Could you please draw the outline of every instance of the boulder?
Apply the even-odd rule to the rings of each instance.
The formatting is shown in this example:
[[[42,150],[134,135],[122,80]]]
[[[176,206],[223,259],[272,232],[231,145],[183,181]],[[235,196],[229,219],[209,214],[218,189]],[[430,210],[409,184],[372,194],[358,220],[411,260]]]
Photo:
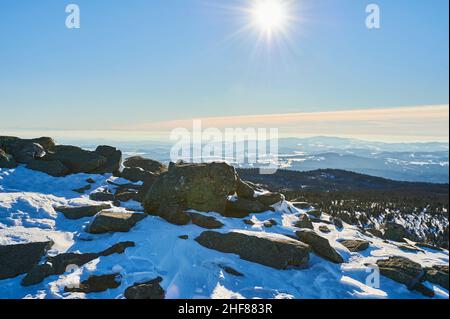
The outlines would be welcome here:
[[[435,284],[439,285],[447,290],[449,290],[449,265],[435,265],[435,266],[427,268],[425,269],[426,273],[424,279],[429,282]]]
[[[124,295],[126,299],[138,299],[142,300],[151,299],[165,299],[165,291],[160,285],[163,279],[160,277],[147,282],[141,283],[137,283],[130,287],[125,290]]]
[[[205,216],[201,214],[197,213],[190,213],[191,217],[192,223],[200,227],[208,229],[217,229],[223,227],[224,225],[223,223],[215,219],[214,217],[210,216]]]
[[[306,213],[318,219],[320,219],[322,215],[322,212],[319,210],[313,210],[309,211]]]
[[[0,148],[0,168],[5,168],[9,169],[17,167],[18,165],[11,156],[7,154],[4,150]]]
[[[84,186],[80,188],[74,189],[72,191],[80,194],[84,194],[87,191],[91,189],[91,185],[87,184],[89,185]]]
[[[78,287],[72,287],[66,286],[64,289],[65,292],[78,293],[96,293],[105,291],[109,289],[113,289],[118,288],[121,284],[121,276],[118,274],[108,274],[104,275],[91,275],[88,279],[81,282]]]
[[[292,202],[292,205],[297,208],[299,209],[306,210],[304,209],[309,209],[312,205],[310,203],[304,202]]]
[[[295,221],[294,227],[301,228],[310,229],[314,229],[314,227],[311,221],[307,215],[305,214],[303,214],[299,216],[299,219],[296,223]]]
[[[404,238],[408,238],[408,233],[404,227],[402,225],[395,223],[388,222],[383,225],[381,229],[383,236],[382,238],[398,242],[404,242]]]
[[[95,152],[87,151],[75,146],[59,145],[55,147],[55,151],[46,155],[42,160],[53,161],[59,161],[68,168],[71,174],[84,173],[102,173],[105,166],[107,162],[107,158]]]
[[[371,229],[367,229],[366,232],[376,237],[381,238],[383,237],[383,233],[379,230],[375,228],[369,228]]]
[[[102,174],[105,173],[112,173],[118,176],[120,173],[120,167],[122,160],[122,152],[111,146],[101,145],[96,148],[95,153],[96,153],[106,158],[106,163],[101,167],[97,169],[96,173]]]
[[[266,206],[271,206],[285,200],[285,199],[284,195],[280,193],[266,192],[262,194],[257,196],[256,199],[261,203]]]
[[[121,242],[99,253],[86,253],[82,254],[78,253],[65,253],[57,255],[53,257],[48,257],[45,262],[45,263],[34,266],[23,279],[21,283],[24,286],[29,286],[37,284],[43,281],[48,276],[64,274],[67,270],[68,266],[72,266],[75,265],[79,267],[97,258],[109,256],[116,253],[121,254],[128,248],[136,246],[134,242]]]
[[[226,206],[226,210],[221,214],[227,217],[233,217],[240,218],[245,217],[252,213],[260,213],[265,212],[269,210],[274,210],[269,207],[256,200],[251,200],[243,198],[235,198],[235,199],[227,201]]]
[[[37,143],[26,143],[20,148],[15,151],[14,156],[15,161],[22,164],[27,164],[36,159],[42,158],[46,153],[45,149],[39,144]]]
[[[238,179],[237,184],[236,193],[240,199],[241,198],[250,199],[254,199],[255,195],[255,191],[251,185],[247,182]]]
[[[204,247],[226,253],[238,254],[243,259],[248,261],[257,263],[277,269],[286,269],[290,267],[295,267],[306,266],[309,260],[310,246],[282,235],[257,232],[243,231],[235,231],[227,233],[222,233],[211,231],[205,231],[198,237],[195,240]]]
[[[150,172],[138,167],[131,167],[129,168],[124,168],[124,169],[121,174],[122,178],[126,179],[132,182],[137,182],[141,181],[143,182],[150,181],[153,183],[156,179],[158,175],[154,173]]]
[[[7,245],[0,245],[0,280],[9,278],[13,278],[17,276],[28,272],[35,266],[52,246],[54,242],[48,241],[43,242],[34,242],[21,244]]]
[[[95,215],[101,211],[104,210],[112,208],[110,204],[103,204],[101,205],[93,205],[73,207],[69,206],[58,206],[54,207],[55,211],[60,212],[67,218],[70,219],[74,220],[83,218],[87,217],[91,217]]]
[[[134,156],[128,158],[124,161],[123,166],[127,168],[140,168],[146,171],[158,174],[167,171],[167,166],[157,161],[150,159],[144,158],[140,156]]]
[[[110,232],[127,232],[133,227],[140,221],[144,219],[146,216],[145,214],[137,213],[127,213],[107,211],[102,211],[95,216],[93,220],[88,227],[88,232],[94,234],[100,234]]]
[[[156,215],[164,219],[168,222],[176,225],[180,225],[180,226],[189,224],[191,222],[191,218],[189,213],[187,213],[185,209],[181,206],[177,204],[175,204],[165,203],[160,205],[158,212]]]
[[[340,218],[336,217],[331,217],[330,221],[334,224],[337,229],[341,229],[345,226],[343,226],[343,222]]]
[[[42,157],[46,153],[54,150],[56,146],[54,140],[48,137],[44,137],[33,139],[22,139],[15,137],[4,136],[0,136],[0,147],[7,153],[11,154],[16,160],[22,163],[26,163],[30,160]]]
[[[350,251],[352,252],[356,252],[363,251],[369,248],[370,243],[368,241],[360,240],[344,240],[339,242]]]
[[[237,179],[237,175],[233,167],[225,163],[193,164],[180,163],[178,164],[171,163],[168,171],[161,174],[156,180],[145,197],[143,204],[147,213],[160,215],[162,207],[168,204],[172,206],[176,205],[183,209],[192,209],[203,212],[216,212],[221,214],[225,212],[228,196],[234,194],[236,190]]]
[[[329,233],[332,231],[325,225],[320,225],[319,227],[319,231],[321,231],[323,233]]]
[[[102,190],[104,191],[95,192],[90,194],[89,197],[91,200],[96,201],[102,202],[113,201],[115,200],[115,196],[108,190]]]
[[[307,244],[311,246],[312,250],[318,255],[334,263],[340,264],[344,262],[344,260],[340,254],[332,247],[327,239],[319,235],[312,230],[307,229],[303,229],[296,232],[296,236],[300,239],[300,241]]]
[[[379,268],[382,275],[387,277],[397,282],[401,283],[405,285],[411,290],[416,290],[428,297],[434,297],[434,291],[428,288],[422,284],[426,273],[422,268],[421,265],[407,258],[398,256],[393,256],[388,259],[384,260],[378,260],[377,265]]]
[[[44,160],[34,160],[30,162],[29,162],[27,166],[27,168],[33,170],[42,172],[54,177],[61,177],[70,174],[70,172],[68,168],[58,160],[42,161]]]
[[[244,275],[240,272],[229,266],[224,265],[220,265],[221,268],[227,273],[234,276],[239,277],[243,277]]]

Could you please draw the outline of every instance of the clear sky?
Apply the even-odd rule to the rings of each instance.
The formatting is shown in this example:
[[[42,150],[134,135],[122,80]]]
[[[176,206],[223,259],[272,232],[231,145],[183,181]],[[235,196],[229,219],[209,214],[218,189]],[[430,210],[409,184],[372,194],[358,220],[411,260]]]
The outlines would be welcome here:
[[[272,42],[261,41],[256,30],[242,30],[251,18],[234,7],[249,7],[251,0],[77,0],[70,1],[54,0],[0,0],[0,130],[27,129],[91,129],[102,130],[122,126],[131,128],[135,124],[187,119],[191,118],[334,111],[430,105],[448,105],[449,67],[448,0],[350,0],[297,0],[290,14],[297,19],[289,22],[288,39],[279,35],[273,37]],[[381,30],[370,30],[365,27],[365,6],[372,1],[381,7]],[[65,27],[65,6],[71,2],[78,4],[81,10],[81,30],[70,30]]]

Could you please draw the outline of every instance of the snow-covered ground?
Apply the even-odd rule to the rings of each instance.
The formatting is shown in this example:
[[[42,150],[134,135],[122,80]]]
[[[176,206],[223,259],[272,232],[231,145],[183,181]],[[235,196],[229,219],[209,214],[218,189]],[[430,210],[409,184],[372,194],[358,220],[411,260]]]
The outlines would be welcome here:
[[[158,217],[150,216],[140,222],[127,233],[114,233],[99,235],[87,234],[84,229],[91,219],[69,220],[54,210],[53,206],[96,204],[89,200],[88,194],[81,195],[71,190],[85,186],[87,177],[97,181],[89,192],[110,187],[108,179],[122,184],[126,181],[109,176],[81,174],[58,178],[20,167],[13,170],[0,169],[0,245],[41,240],[49,238],[56,243],[47,254],[53,255],[63,252],[99,252],[119,242],[132,241],[137,245],[127,249],[124,254],[97,258],[70,274],[48,277],[40,284],[29,287],[19,285],[24,275],[0,281],[0,298],[123,298],[124,290],[135,283],[153,279],[159,276],[163,278],[161,285],[166,292],[166,298],[392,298],[425,298],[423,295],[381,275],[379,287],[369,287],[365,281],[374,271],[366,264],[374,264],[378,259],[394,255],[407,257],[425,267],[438,264],[449,265],[449,252],[425,249],[421,252],[404,252],[394,244],[385,242],[381,239],[363,236],[355,227],[347,225],[340,231],[330,224],[330,234],[319,233],[319,224],[314,224],[318,233],[327,238],[347,262],[340,265],[333,264],[311,253],[310,266],[306,269],[277,270],[240,259],[237,255],[221,253],[201,246],[194,239],[206,230],[195,225],[179,226],[170,224]],[[292,235],[295,229],[292,225],[298,218],[293,214],[300,211],[285,201],[276,207],[276,211],[252,215],[254,226],[245,225],[242,219],[226,218],[214,213],[209,213],[225,225],[218,231],[225,232],[239,229]],[[118,288],[99,293],[84,294],[64,292],[64,287],[95,274],[106,274],[120,273],[123,281]],[[372,243],[369,249],[359,253],[351,253],[338,242],[342,239],[364,239]],[[436,298],[449,298],[448,292],[441,287],[426,283],[424,284],[435,290]],[[242,273],[244,277],[236,277],[224,271],[224,266],[228,266]],[[269,219],[277,220],[277,225],[270,228],[264,227],[263,222]],[[133,202],[123,204],[130,208],[140,208],[140,203]],[[180,235],[189,235],[189,240],[179,239]],[[124,212],[125,208],[115,208]]]

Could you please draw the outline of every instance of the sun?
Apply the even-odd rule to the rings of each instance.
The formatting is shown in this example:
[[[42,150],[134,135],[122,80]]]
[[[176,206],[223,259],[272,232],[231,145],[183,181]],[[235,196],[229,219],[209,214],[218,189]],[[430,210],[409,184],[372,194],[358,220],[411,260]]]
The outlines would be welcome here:
[[[275,33],[284,31],[289,21],[289,10],[287,2],[284,0],[254,0],[252,6],[250,10],[252,22],[252,25],[263,33],[269,38]]]

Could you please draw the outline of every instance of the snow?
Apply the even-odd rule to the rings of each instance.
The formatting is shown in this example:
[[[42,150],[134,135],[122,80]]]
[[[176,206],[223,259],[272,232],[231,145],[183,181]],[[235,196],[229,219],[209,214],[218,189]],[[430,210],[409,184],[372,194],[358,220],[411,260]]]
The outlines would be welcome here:
[[[56,178],[20,167],[12,170],[0,170],[0,245],[52,239],[55,243],[49,255],[65,252],[99,252],[119,242],[132,241],[137,245],[127,249],[124,254],[116,254],[96,259],[70,273],[46,278],[41,284],[29,287],[21,287],[20,282],[24,275],[0,281],[0,298],[54,299],[103,298],[113,299],[122,298],[124,290],[135,283],[148,281],[159,276],[163,278],[161,285],[166,292],[166,298],[295,298],[302,299],[325,298],[400,298],[405,299],[426,298],[420,294],[381,275],[379,288],[367,285],[367,279],[373,269],[368,265],[373,264],[379,259],[395,255],[408,257],[424,266],[449,263],[448,252],[425,249],[421,252],[406,252],[399,249],[395,244],[361,234],[356,227],[344,224],[344,229],[339,231],[332,225],[327,225],[331,231],[328,235],[318,231],[319,224],[314,224],[316,231],[329,240],[346,261],[343,265],[335,265],[312,253],[309,268],[278,270],[240,259],[237,255],[221,253],[201,246],[194,239],[206,230],[194,225],[178,226],[170,224],[158,217],[150,216],[140,222],[128,233],[115,233],[96,235],[89,234],[83,231],[92,218],[69,220],[52,208],[58,205],[79,205],[92,204],[87,195],[80,195],[72,190],[86,185],[86,178],[92,178],[96,181],[89,193],[101,188],[113,188],[108,180],[119,184],[127,181],[104,175],[77,174],[62,178]],[[292,235],[295,229],[292,225],[297,219],[294,213],[303,212],[286,201],[273,206],[276,211],[250,215],[254,225],[245,225],[242,219],[225,218],[215,213],[208,213],[226,225],[219,231],[224,232],[233,231],[257,233],[268,232],[272,236]],[[92,274],[106,274],[119,273],[123,282],[118,288],[99,293],[85,294],[64,292],[64,287],[88,278]],[[338,242],[344,239],[363,239],[371,242],[370,248],[360,253],[352,253]],[[436,293],[436,298],[448,298],[448,291],[441,287],[427,283]],[[245,276],[237,277],[223,271],[224,266],[233,268]],[[141,205],[136,202],[122,203],[129,209],[142,211]],[[268,219],[274,219],[278,224],[268,229],[263,224]],[[189,235],[189,240],[179,239],[180,235]],[[118,212],[126,208],[113,208]]]

